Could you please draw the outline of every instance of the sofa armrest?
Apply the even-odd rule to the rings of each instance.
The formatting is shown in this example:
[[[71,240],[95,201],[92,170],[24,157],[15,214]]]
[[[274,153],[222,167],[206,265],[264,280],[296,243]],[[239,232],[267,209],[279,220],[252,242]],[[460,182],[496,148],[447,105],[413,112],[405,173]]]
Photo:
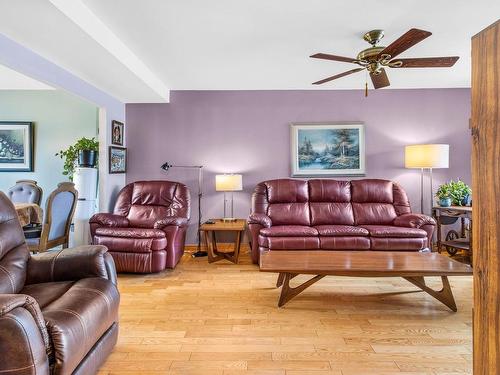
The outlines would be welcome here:
[[[89,223],[92,224],[96,224],[100,226],[115,227],[128,227],[129,223],[128,219],[122,216],[114,214],[108,213],[97,213],[90,218]]]
[[[248,217],[247,222],[249,225],[252,224],[258,224],[264,227],[268,228],[272,226],[272,221],[270,217],[264,214],[258,213],[253,213]]]
[[[436,225],[435,221],[432,217],[422,214],[411,213],[409,214],[404,214],[399,216],[394,220],[393,224],[399,227],[420,228],[426,225]]]
[[[108,254],[106,246],[94,245],[89,245],[68,249],[63,249],[59,251],[42,253],[31,257],[28,264],[26,284],[63,281],[74,281],[86,278],[99,277],[104,278],[116,283],[116,273],[112,257]]]
[[[20,375],[27,374],[27,369],[30,369],[29,373],[34,373],[44,375],[49,375],[49,364],[48,357],[51,352],[49,337],[43,316],[35,299],[27,295],[19,294],[0,294],[0,343],[2,360],[0,360],[0,373],[6,373],[14,375]]]
[[[189,221],[188,218],[171,216],[172,217],[166,217],[162,219],[158,220],[154,223],[154,228],[157,229],[162,229],[165,227],[170,226],[174,226],[183,227],[187,225]]]

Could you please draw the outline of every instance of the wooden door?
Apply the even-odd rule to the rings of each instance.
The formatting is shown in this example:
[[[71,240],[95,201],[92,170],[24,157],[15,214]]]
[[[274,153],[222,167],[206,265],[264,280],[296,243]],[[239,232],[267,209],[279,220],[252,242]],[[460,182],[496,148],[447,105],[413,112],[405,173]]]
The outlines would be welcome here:
[[[472,107],[471,126],[473,142],[472,167],[473,201],[473,238],[474,264],[474,341],[474,375],[498,375],[500,371],[500,208],[500,50],[500,20],[472,38]]]

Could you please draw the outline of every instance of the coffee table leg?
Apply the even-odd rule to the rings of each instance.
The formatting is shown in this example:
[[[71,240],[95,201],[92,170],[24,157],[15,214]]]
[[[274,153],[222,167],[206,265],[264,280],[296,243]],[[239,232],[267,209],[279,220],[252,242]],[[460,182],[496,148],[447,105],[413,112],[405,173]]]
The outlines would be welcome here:
[[[285,304],[290,300],[299,294],[307,288],[327,275],[318,275],[313,277],[307,281],[300,285],[296,287],[290,287],[289,283],[291,279],[299,274],[288,273],[284,273],[283,288],[282,286],[281,294],[279,299],[278,306],[281,307]],[[280,281],[278,276],[278,282]]]
[[[451,288],[449,281],[447,276],[441,276],[443,287],[439,292],[431,288],[426,285],[424,277],[403,277],[408,281],[421,289],[448,307],[453,311],[456,312],[457,308]]]

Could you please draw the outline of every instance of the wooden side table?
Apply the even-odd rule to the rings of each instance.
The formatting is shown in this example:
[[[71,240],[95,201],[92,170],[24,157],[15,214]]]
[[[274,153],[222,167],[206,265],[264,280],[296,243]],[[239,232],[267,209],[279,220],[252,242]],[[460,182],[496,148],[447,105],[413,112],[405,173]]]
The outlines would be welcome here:
[[[213,224],[209,224],[205,223],[201,225],[200,232],[203,232],[204,239],[207,247],[208,259],[209,263],[211,263],[224,259],[228,260],[233,263],[237,264],[242,240],[243,234],[246,229],[246,220],[242,219],[238,219],[232,222],[225,222],[219,219]],[[233,252],[218,252],[217,245],[216,232],[235,232],[236,236],[234,244],[234,248]]]

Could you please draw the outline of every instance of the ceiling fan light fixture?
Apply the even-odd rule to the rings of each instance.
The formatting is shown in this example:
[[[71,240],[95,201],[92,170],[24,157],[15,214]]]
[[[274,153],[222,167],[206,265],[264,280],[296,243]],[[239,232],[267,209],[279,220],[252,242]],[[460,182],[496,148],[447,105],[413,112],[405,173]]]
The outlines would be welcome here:
[[[376,29],[368,32],[363,35],[363,39],[374,46],[376,46],[384,36],[384,31],[381,29]]]

